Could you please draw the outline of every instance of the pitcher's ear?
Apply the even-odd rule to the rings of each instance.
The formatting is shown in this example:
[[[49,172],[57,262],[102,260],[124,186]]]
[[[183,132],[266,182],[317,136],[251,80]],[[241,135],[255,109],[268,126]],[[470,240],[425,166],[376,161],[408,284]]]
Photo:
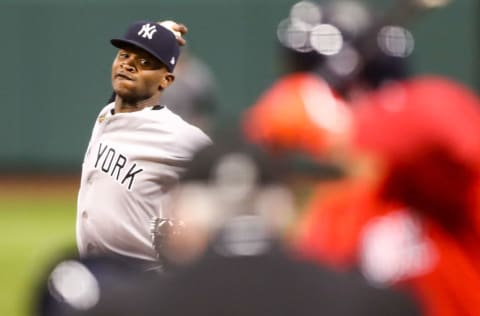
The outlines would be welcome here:
[[[171,73],[167,73],[161,81],[159,86],[159,90],[161,90],[165,89],[171,85],[174,81],[175,80],[175,76]]]

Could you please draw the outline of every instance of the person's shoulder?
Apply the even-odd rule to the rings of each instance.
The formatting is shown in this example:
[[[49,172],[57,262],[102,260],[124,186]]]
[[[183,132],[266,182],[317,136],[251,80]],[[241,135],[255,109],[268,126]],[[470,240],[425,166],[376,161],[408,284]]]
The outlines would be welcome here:
[[[98,116],[99,117],[105,116],[109,114],[114,108],[114,102],[111,102],[106,105],[99,111]]]
[[[185,139],[196,140],[195,142],[201,147],[207,146],[212,144],[213,142],[211,138],[203,131],[198,127],[180,118],[182,122],[183,128],[178,130],[182,137],[185,137]]]
[[[196,134],[209,138],[201,129],[182,118],[182,117],[171,110],[166,106],[162,106],[164,107],[159,111],[158,112],[161,116],[162,114],[162,119],[163,121],[166,117],[170,123],[179,127],[178,131],[183,132]]]
[[[113,102],[104,106],[98,113],[95,118],[94,125],[95,123],[95,126],[104,122],[108,117],[112,115],[112,109],[114,108],[114,104]]]
[[[201,147],[206,146],[212,144],[212,140],[206,133],[196,126],[188,122],[181,117],[170,110],[167,106],[163,106],[161,109],[151,112],[155,112],[152,117],[158,129],[163,130],[168,129],[168,133],[174,136],[174,138],[180,140],[178,141]]]

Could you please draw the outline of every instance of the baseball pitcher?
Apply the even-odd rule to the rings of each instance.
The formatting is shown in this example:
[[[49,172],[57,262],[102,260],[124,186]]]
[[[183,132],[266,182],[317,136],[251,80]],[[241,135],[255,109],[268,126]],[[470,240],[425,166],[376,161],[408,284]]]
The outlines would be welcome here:
[[[119,50],[113,62],[111,78],[115,99],[101,110],[96,120],[83,162],[80,189],[78,195],[76,233],[78,249],[81,256],[111,255],[144,264],[147,268],[160,265],[161,235],[174,230],[168,228],[174,224],[168,210],[170,189],[175,185],[185,164],[197,150],[212,143],[209,137],[199,129],[189,124],[168,109],[161,101],[162,92],[174,81],[173,71],[179,56],[179,42],[172,31],[155,22],[139,21],[130,25],[124,36],[110,41]]]

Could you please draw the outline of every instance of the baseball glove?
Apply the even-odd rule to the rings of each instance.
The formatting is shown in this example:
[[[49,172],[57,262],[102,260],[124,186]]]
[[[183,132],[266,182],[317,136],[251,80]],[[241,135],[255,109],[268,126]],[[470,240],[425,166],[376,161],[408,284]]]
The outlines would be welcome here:
[[[152,244],[157,254],[157,257],[161,266],[163,270],[167,270],[171,265],[170,261],[167,255],[168,240],[177,236],[181,234],[185,226],[183,222],[178,220],[163,218],[154,217],[151,221],[150,226],[150,233]]]

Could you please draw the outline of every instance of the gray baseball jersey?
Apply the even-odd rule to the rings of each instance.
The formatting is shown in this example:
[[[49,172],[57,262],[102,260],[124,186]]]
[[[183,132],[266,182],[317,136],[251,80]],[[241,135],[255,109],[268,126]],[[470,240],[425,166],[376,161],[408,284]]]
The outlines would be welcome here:
[[[76,231],[77,245],[81,256],[115,254],[143,260],[156,260],[156,253],[152,245],[149,228],[151,220],[158,217],[169,218],[168,202],[170,190],[177,182],[184,165],[197,150],[212,142],[200,129],[189,124],[165,107],[149,107],[136,112],[113,114],[114,103],[110,103],[101,111],[95,124],[83,163],[80,189],[78,194]]]

